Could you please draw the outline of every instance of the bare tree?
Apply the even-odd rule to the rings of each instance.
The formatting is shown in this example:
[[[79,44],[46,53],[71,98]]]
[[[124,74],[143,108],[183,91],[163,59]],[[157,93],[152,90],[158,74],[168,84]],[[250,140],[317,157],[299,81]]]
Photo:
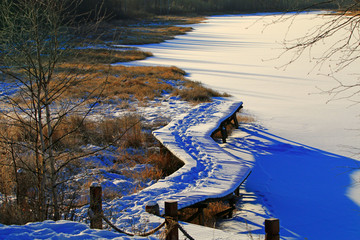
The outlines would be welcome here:
[[[323,91],[331,95],[331,100],[338,99],[347,99],[355,103],[359,103],[358,97],[360,92],[360,82],[358,77],[354,81],[354,76],[350,79],[338,79],[336,75],[350,65],[359,60],[360,56],[359,52],[360,48],[360,13],[359,15],[360,3],[358,0],[331,0],[327,1],[320,1],[314,4],[310,5],[298,12],[300,14],[304,11],[323,6],[327,6],[330,4],[339,6],[336,11],[327,12],[319,15],[322,19],[321,24],[314,27],[304,36],[283,42],[285,43],[286,52],[290,52],[294,53],[290,63],[295,61],[305,53],[311,51],[312,47],[319,44],[327,43],[326,50],[319,56],[314,59],[317,67],[328,67],[328,76],[333,78],[337,84],[332,88]]]
[[[84,28],[79,26],[79,18],[84,20],[85,16],[76,16],[74,11],[82,0],[21,0],[17,1],[3,0],[0,4],[0,57],[1,73],[6,80],[17,86],[21,90],[16,94],[3,97],[0,123],[3,130],[0,133],[1,147],[11,161],[0,160],[2,165],[13,165],[18,190],[22,183],[18,179],[17,173],[20,168],[25,169],[36,181],[32,188],[36,199],[36,220],[43,220],[51,215],[54,220],[60,219],[58,188],[62,181],[61,176],[63,170],[70,162],[79,157],[72,153],[58,148],[59,142],[76,131],[96,104],[93,100],[83,113],[78,125],[61,132],[60,136],[58,130],[67,117],[86,104],[93,92],[75,102],[69,99],[64,99],[63,95],[70,89],[85,79],[69,71],[60,70],[59,65],[66,58],[73,56],[74,42],[79,36],[76,31],[84,30],[88,31],[92,28]],[[52,207],[52,213],[47,212],[49,203]]]

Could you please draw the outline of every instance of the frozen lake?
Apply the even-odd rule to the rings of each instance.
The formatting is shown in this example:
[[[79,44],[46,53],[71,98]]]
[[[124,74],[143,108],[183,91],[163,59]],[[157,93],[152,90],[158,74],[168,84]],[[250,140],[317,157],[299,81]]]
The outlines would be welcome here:
[[[279,20],[279,16],[224,16],[212,17],[202,24],[194,25],[194,31],[170,41],[164,43],[141,46],[144,50],[152,52],[155,56],[144,61],[132,63],[131,64],[166,65],[174,65],[187,71],[192,80],[199,81],[217,90],[229,93],[240,100],[244,101],[245,107],[262,125],[276,135],[317,148],[339,154],[354,157],[348,147],[359,147],[360,143],[356,129],[359,124],[359,107],[350,107],[352,103],[346,100],[327,102],[331,96],[324,94],[320,94],[319,88],[326,90],[335,86],[335,80],[320,74],[329,74],[329,69],[325,67],[320,71],[313,69],[315,62],[310,62],[310,53],[288,66],[285,70],[279,68],[290,61],[290,54],[277,58],[283,52],[282,43],[284,38],[291,39],[296,36],[302,36],[310,27],[322,23],[323,19],[314,19],[314,15],[297,16],[297,20],[288,32],[289,21],[268,25],[273,21]],[[351,68],[338,75],[339,78],[357,78],[352,74],[358,64],[353,64]],[[325,48],[319,46],[311,53],[313,57]]]
[[[327,20],[314,14],[304,14],[297,17],[289,28],[291,21],[278,21],[281,15],[261,15],[217,16],[208,18],[205,23],[194,25],[194,31],[164,43],[141,46],[142,50],[151,51],[155,56],[143,61],[130,63],[137,65],[174,65],[187,71],[190,79],[201,82],[210,87],[229,94],[244,102],[245,112],[252,115],[256,120],[256,124],[244,125],[240,131],[235,131],[225,146],[231,152],[240,156],[245,151],[254,154],[253,171],[245,185],[245,196],[241,205],[241,209],[233,220],[221,224],[222,228],[245,235],[249,229],[254,235],[264,233],[262,228],[264,217],[278,217],[281,222],[281,235],[291,239],[360,239],[360,231],[357,226],[360,225],[360,192],[358,184],[360,178],[357,170],[360,166],[358,156],[354,155],[359,147],[359,108],[348,99],[327,102],[332,98],[327,94],[321,94],[321,90],[327,90],[336,86],[336,81],[328,76],[334,64],[331,59],[321,68],[314,68],[316,60],[333,43],[330,41],[316,46],[292,64],[288,65],[293,55],[289,53],[279,57],[284,51],[282,43],[285,38],[290,39],[303,36],[308,31]],[[358,61],[335,75],[338,80],[348,82],[357,81]]]

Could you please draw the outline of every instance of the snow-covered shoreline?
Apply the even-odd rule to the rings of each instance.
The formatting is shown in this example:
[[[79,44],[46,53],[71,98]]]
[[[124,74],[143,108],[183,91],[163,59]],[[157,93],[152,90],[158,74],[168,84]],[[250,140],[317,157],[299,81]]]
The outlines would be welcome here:
[[[180,170],[137,193],[103,203],[104,213],[118,226],[131,231],[135,227],[139,229],[154,227],[164,220],[158,217],[153,216],[145,212],[146,203],[157,201],[162,213],[165,201],[178,201],[180,209],[210,198],[220,198],[234,192],[249,174],[250,168],[247,162],[253,161],[251,152],[244,154],[242,159],[223,150],[211,137],[211,133],[217,129],[222,121],[231,116],[238,110],[242,103],[228,99],[214,99],[213,102],[201,104],[178,116],[168,125],[161,129],[154,132],[155,136],[181,160],[186,163]],[[127,239],[128,237],[122,234],[108,233],[98,230],[90,230],[80,223],[65,221],[56,222],[46,221],[42,223],[30,223],[23,226],[8,226],[0,225],[0,238],[10,239],[20,237],[26,239],[38,238],[40,234],[45,232],[46,238],[77,238],[82,237],[87,239],[106,238]],[[228,234],[219,230],[207,230],[203,227],[185,223],[185,228],[197,239],[208,239],[216,235],[216,239],[247,239],[247,234],[243,235]],[[86,219],[88,206],[86,206],[79,211]],[[133,238],[142,239],[137,237]]]

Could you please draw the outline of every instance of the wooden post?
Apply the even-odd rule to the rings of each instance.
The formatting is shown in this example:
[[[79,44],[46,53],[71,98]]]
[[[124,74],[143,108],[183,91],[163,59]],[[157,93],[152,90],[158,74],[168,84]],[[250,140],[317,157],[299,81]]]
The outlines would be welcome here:
[[[178,220],[178,203],[174,201],[172,202],[165,202],[165,217],[171,217],[173,220],[177,222]],[[175,226],[172,224],[167,223],[166,227],[168,232],[167,233],[166,240],[178,240],[179,238],[178,231],[178,227],[176,224]]]
[[[90,187],[90,211],[92,212],[90,218],[90,228],[93,229],[102,229],[102,190],[101,186],[97,183],[93,183]]]
[[[236,128],[239,128],[239,125],[236,112],[235,111],[233,118],[234,124]]]
[[[240,195],[240,186],[237,188],[236,189],[234,192],[235,196],[239,197]]]
[[[279,234],[280,228],[279,219],[271,218],[265,220],[265,230],[266,234],[265,236],[265,240],[280,240],[280,236]]]
[[[226,126],[223,124],[221,124],[220,127],[222,138],[223,143],[226,143],[227,133]]]
[[[158,203],[153,201],[150,201],[150,203],[149,201],[145,207],[145,211],[151,214],[153,214],[159,216],[160,216],[160,211]]]
[[[230,211],[229,210],[228,217],[228,218],[232,218],[233,216],[233,210],[237,209],[236,208],[236,201],[235,197],[231,197],[233,198],[229,199],[229,204],[231,209],[234,209]]]

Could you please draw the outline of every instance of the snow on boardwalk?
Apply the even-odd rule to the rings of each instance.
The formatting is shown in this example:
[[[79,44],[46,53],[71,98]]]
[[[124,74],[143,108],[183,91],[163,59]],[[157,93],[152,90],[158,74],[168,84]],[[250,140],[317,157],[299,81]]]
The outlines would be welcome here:
[[[220,126],[221,122],[225,120],[236,112],[242,104],[242,102],[236,102],[222,99],[209,103],[202,104],[185,114],[178,117],[162,129],[153,132],[154,136],[170,151],[186,164],[183,167],[173,174],[149,188],[153,190],[160,188],[166,188],[173,193],[163,200],[174,200],[178,201],[178,207],[181,209],[205,200],[215,198],[222,198],[234,192],[250,173],[250,169],[238,158],[225,151],[211,138],[211,134]]]
[[[214,99],[213,102],[201,104],[195,107],[184,114],[178,116],[173,119],[170,124],[159,130],[154,131],[154,135],[164,146],[186,164],[173,174],[165,178],[135,194],[116,199],[102,205],[106,216],[112,215],[111,219],[117,226],[125,226],[124,222],[128,221],[129,223],[140,222],[145,213],[145,207],[148,202],[158,202],[160,209],[160,213],[164,214],[164,203],[167,201],[178,201],[178,207],[181,209],[202,201],[209,199],[224,197],[234,192],[248,175],[251,169],[245,164],[245,160],[235,156],[223,150],[211,137],[211,133],[219,127],[220,123],[233,114],[239,107],[243,103],[233,101],[226,99]],[[245,156],[249,158],[253,157],[249,155]]]
[[[244,159],[235,156],[225,151],[211,138],[211,134],[220,126],[221,122],[225,120],[236,112],[242,103],[233,101],[226,99],[214,99],[213,102],[202,104],[195,107],[184,114],[178,116],[173,119],[170,124],[159,130],[153,132],[154,136],[170,151],[186,164],[173,174],[165,178],[135,194],[117,199],[102,205],[106,216],[111,215],[111,220],[115,225],[130,230],[134,227],[134,223],[148,222],[146,227],[150,228],[158,226],[163,219],[156,217],[145,212],[145,207],[148,202],[158,202],[160,209],[160,214],[164,214],[164,206],[166,201],[178,201],[178,208],[181,209],[205,200],[224,197],[234,192],[250,173],[250,169],[245,163],[253,156],[250,154],[244,154]],[[199,233],[203,227],[187,224],[187,230],[196,235],[196,239],[209,239],[208,235],[199,236]],[[226,238],[227,234],[221,231],[215,230],[205,230],[214,235],[225,237],[224,239],[239,239],[240,236]]]

